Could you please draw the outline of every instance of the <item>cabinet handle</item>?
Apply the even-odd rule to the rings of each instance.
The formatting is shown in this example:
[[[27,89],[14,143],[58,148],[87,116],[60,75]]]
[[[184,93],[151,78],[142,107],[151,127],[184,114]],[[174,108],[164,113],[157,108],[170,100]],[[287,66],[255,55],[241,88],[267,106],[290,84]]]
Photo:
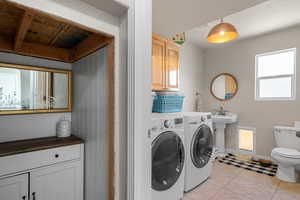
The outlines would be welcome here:
[[[23,195],[22,200],[26,200],[26,196],[24,196]]]
[[[34,191],[32,194],[33,199],[32,197],[32,200],[36,200],[35,196],[36,194]]]
[[[59,158],[59,154],[55,154],[55,158]]]

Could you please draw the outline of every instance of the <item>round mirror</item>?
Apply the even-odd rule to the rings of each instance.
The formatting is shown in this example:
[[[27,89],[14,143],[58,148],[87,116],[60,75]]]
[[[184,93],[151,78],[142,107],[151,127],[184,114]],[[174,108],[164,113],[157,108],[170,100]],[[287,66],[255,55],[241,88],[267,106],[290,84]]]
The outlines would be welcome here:
[[[232,99],[236,94],[238,90],[238,84],[236,78],[232,75],[227,73],[223,73],[221,74],[220,74],[215,77],[214,78],[211,83],[210,90],[211,94],[217,99],[221,101],[226,101]]]

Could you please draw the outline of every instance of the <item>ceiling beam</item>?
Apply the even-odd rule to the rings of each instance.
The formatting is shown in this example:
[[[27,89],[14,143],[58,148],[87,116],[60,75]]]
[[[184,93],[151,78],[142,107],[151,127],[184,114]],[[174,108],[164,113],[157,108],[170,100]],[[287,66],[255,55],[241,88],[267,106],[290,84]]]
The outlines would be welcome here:
[[[105,37],[101,36],[97,34],[92,34],[86,39],[82,41],[76,46],[71,50],[71,56],[70,58],[71,62],[74,62],[88,55],[105,46],[108,44],[108,39]]]
[[[0,51],[10,52],[14,52],[14,44],[5,38],[4,37],[0,37]]]
[[[23,42],[23,44],[17,52],[14,48],[14,43],[6,39],[7,38],[0,37],[0,51],[6,52],[19,54],[29,56],[43,58],[47,59],[60,61],[65,62],[70,62],[70,50],[65,49],[61,48],[51,47],[48,46],[35,43]]]
[[[53,46],[59,37],[64,33],[68,31],[71,27],[69,25],[65,24],[63,24],[59,31],[57,33],[51,41],[50,44],[50,46]]]
[[[4,2],[16,7],[25,11],[30,12],[36,15],[43,16],[45,16],[62,23],[65,23],[83,30],[91,32],[96,34],[100,34],[108,38],[113,38],[113,36],[103,31],[98,30],[90,27],[83,24],[77,23],[79,22],[74,21],[52,14],[33,8],[27,6],[22,4],[5,0],[0,0],[0,2]]]
[[[44,58],[54,60],[65,62],[70,62],[70,50],[62,48],[60,48],[52,47],[35,43],[24,42],[21,49],[17,52],[19,53],[31,56]]]
[[[20,22],[20,24],[16,34],[15,39],[15,40],[14,48],[17,52],[21,47],[25,38],[27,32],[30,27],[34,15],[31,13],[27,11],[25,11],[23,16]]]

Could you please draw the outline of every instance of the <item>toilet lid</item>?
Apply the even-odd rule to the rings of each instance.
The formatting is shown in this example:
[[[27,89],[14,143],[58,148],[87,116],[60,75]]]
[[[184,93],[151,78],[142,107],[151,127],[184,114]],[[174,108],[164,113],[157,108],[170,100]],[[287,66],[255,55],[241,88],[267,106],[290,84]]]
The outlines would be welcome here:
[[[292,149],[284,148],[276,148],[272,151],[274,151],[274,153],[276,153],[282,156],[289,158],[300,158],[300,152],[296,150]]]

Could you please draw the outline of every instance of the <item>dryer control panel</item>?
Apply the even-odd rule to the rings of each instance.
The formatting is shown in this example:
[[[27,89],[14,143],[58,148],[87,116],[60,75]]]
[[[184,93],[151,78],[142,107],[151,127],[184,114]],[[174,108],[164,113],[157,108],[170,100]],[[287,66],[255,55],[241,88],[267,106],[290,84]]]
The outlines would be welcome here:
[[[206,123],[212,122],[212,117],[209,113],[208,115],[200,115],[195,117],[187,123],[191,124],[195,124]]]

